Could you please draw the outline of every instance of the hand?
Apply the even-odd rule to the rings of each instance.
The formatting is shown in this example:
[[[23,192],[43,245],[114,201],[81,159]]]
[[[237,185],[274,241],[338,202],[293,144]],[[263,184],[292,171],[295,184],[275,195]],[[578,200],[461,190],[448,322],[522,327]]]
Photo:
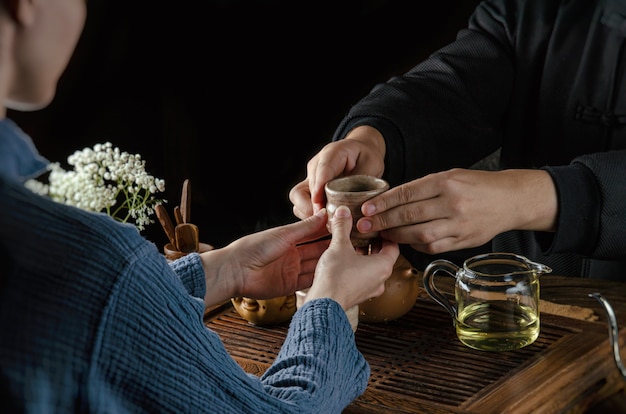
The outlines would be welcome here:
[[[352,218],[349,209],[345,206],[340,206],[335,212],[331,223],[332,229],[332,239],[329,247],[320,258],[316,268],[314,281],[305,298],[305,302],[318,298],[331,298],[336,301],[346,310],[371,298],[379,296],[384,292],[385,282],[392,274],[394,265],[399,255],[399,249],[398,244],[383,240],[379,251],[373,252],[369,255],[363,255],[354,250],[350,240],[350,233],[352,226]]]
[[[374,128],[367,126],[362,126],[354,129],[342,140],[330,143],[323,147],[307,164],[307,178],[293,187],[289,194],[289,198],[293,205],[294,216],[303,219],[310,216],[324,207],[326,203],[324,189],[325,184],[332,179],[339,176],[359,174],[364,174],[381,177],[384,170],[385,144],[382,135]]]
[[[511,230],[554,231],[558,207],[554,182],[545,170],[507,170],[495,172],[460,169],[453,169],[448,171],[432,174],[391,189],[384,193],[365,202],[361,208],[365,216],[358,221],[357,228],[362,232],[380,230],[380,236],[401,244],[409,244],[418,251],[433,254],[479,246],[487,242],[500,233]]]
[[[223,248],[209,251],[201,254],[206,276],[207,290],[204,303],[208,306],[233,297],[247,297],[255,299],[269,299],[292,294],[296,291],[310,287],[314,276],[314,272],[319,258],[329,245],[328,232],[326,225],[327,219],[326,209],[323,209],[313,216],[301,221],[269,229],[240,238]]]

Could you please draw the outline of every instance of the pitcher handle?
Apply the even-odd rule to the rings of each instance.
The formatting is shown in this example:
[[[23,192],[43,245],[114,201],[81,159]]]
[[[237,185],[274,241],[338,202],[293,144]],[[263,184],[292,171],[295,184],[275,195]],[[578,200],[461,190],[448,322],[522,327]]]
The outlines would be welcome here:
[[[595,292],[588,295],[594,298],[603,306],[607,316],[609,327],[609,338],[612,348],[612,354],[616,365],[624,379],[626,380],[626,368],[621,360],[620,354],[618,334],[619,334],[619,328],[617,322],[615,313],[611,305],[606,298],[605,298],[599,293]]]
[[[457,265],[450,261],[441,259],[432,262],[427,266],[423,274],[423,280],[424,288],[431,297],[434,300],[446,309],[456,321],[457,315],[457,309],[447,297],[435,286],[434,275],[441,271],[450,276],[456,279],[456,274],[459,269]]]

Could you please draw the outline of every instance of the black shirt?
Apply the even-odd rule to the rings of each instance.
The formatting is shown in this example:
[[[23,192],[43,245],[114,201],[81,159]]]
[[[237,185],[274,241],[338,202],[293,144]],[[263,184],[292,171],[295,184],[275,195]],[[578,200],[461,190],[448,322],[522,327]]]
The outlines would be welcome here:
[[[335,132],[333,140],[342,139],[354,127],[365,124],[373,126],[382,132],[386,141],[385,177],[393,186],[433,172],[456,167],[468,168],[499,149],[499,168],[543,168],[554,178],[559,200],[558,229],[555,233],[513,231],[498,236],[483,249],[514,252],[552,267],[554,274],[626,280],[626,2],[617,0],[488,0],[479,4],[469,21],[468,27],[459,32],[456,40],[407,72],[373,88],[371,92],[352,107]],[[409,259],[418,266],[433,258],[412,252]],[[470,252],[455,252],[451,257],[460,258]]]

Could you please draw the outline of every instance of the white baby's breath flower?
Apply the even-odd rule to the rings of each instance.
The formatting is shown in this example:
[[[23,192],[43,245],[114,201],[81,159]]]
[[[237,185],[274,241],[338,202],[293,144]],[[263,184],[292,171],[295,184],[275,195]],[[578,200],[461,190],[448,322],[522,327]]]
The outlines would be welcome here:
[[[25,186],[33,192],[40,195],[47,195],[48,193],[48,185],[39,181],[34,179],[31,179],[26,181]]]
[[[69,171],[64,170],[59,163],[51,163],[49,167],[48,184],[33,179],[26,182],[26,187],[41,195],[48,195],[54,200],[86,210],[106,213],[121,222],[131,222],[141,231],[149,224],[154,222],[151,218],[156,205],[164,203],[165,200],[154,197],[157,193],[165,191],[165,182],[148,174],[145,170],[145,162],[139,154],[132,155],[115,147],[109,142],[95,144],[92,148],[86,148],[75,152],[67,158],[68,164],[74,168]]]

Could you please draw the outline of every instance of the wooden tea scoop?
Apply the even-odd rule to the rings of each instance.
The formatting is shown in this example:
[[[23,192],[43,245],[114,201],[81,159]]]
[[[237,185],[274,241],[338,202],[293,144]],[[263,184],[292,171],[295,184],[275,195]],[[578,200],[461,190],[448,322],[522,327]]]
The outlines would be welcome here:
[[[176,239],[175,228],[165,208],[162,204],[160,204],[155,206],[155,210],[157,217],[169,240],[172,246],[176,247]]]
[[[187,253],[196,252],[199,250],[199,231],[197,226],[193,224],[189,223],[184,223],[182,224],[178,224],[175,228],[176,246],[178,250],[183,253]]]
[[[183,221],[180,206],[175,206],[174,209],[174,214],[176,225],[185,224]]]
[[[190,179],[185,179],[183,183],[180,208],[182,219],[182,223],[190,223],[191,193]]]

